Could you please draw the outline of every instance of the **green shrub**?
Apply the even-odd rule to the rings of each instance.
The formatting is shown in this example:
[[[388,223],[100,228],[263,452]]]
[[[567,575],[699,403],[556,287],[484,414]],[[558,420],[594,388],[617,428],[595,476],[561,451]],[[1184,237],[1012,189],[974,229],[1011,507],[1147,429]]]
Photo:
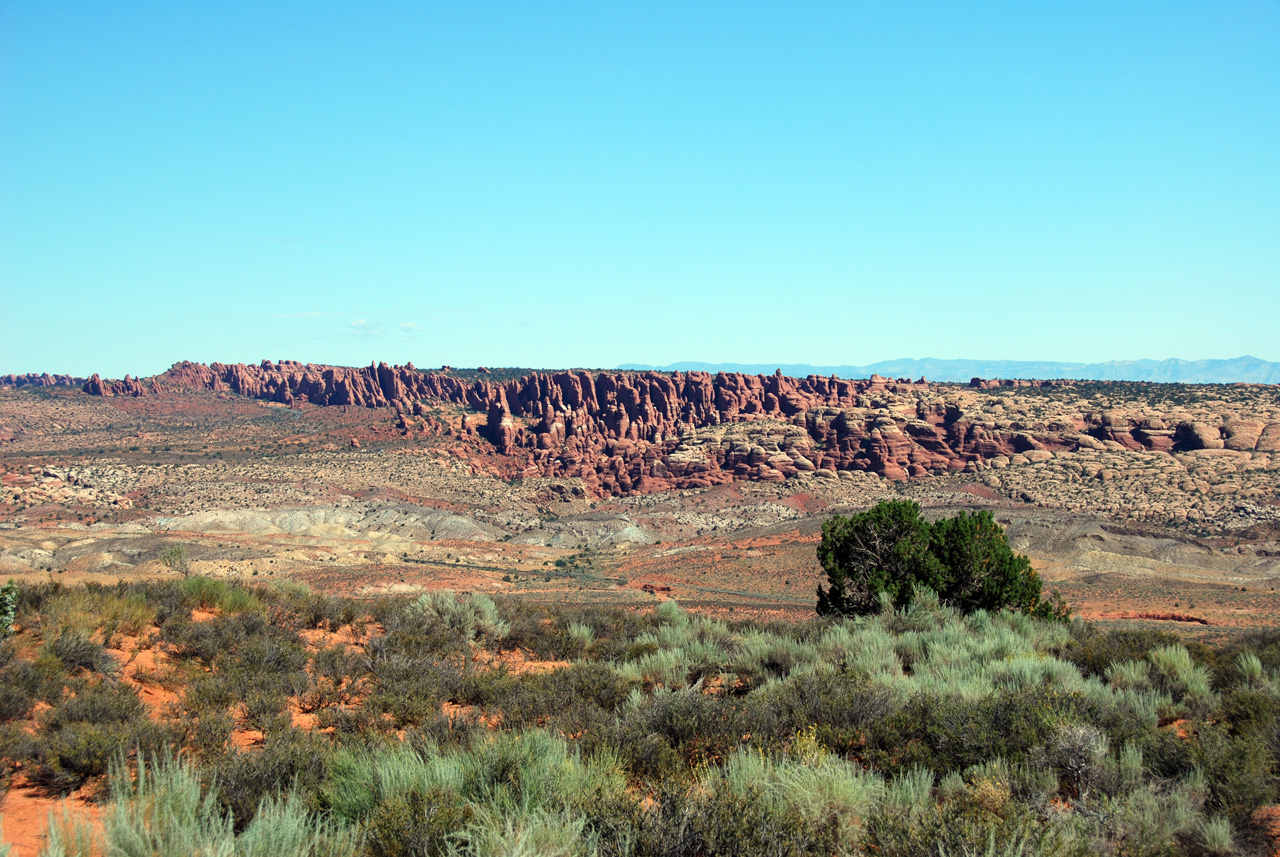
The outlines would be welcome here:
[[[78,630],[64,632],[45,644],[45,651],[56,658],[69,669],[82,669],[93,672],[114,673],[117,668],[116,662],[107,654],[102,645],[91,639],[88,634]]]
[[[368,661],[362,654],[343,643],[321,649],[311,658],[310,669],[316,687],[305,702],[310,711],[327,706],[347,704],[353,700],[362,679],[369,671]]]
[[[616,712],[626,701],[636,683],[620,675],[608,665],[593,663],[578,663],[566,668],[522,676],[518,680],[508,681],[500,693],[490,693],[482,703],[500,708],[505,722],[511,725],[536,725],[552,719],[564,722],[587,718],[591,709],[611,713]]]
[[[1212,687],[1211,676],[1205,667],[1194,662],[1187,648],[1180,643],[1156,649],[1148,653],[1148,660],[1154,665],[1153,677],[1155,685],[1176,700],[1180,699],[1203,713],[1213,709],[1218,701]]]
[[[38,757],[39,745],[35,736],[28,732],[24,726],[16,723],[0,724],[0,764],[0,783],[4,783],[9,768],[13,767],[15,763],[26,763]]]
[[[234,750],[213,758],[205,771],[209,788],[216,786],[219,805],[235,820],[236,830],[242,830],[256,817],[265,798],[286,799],[291,792],[303,797],[318,794],[326,775],[332,747],[320,736],[291,728],[268,737],[262,748],[251,751]]]
[[[818,587],[817,612],[821,615],[867,615],[881,610],[882,595],[899,608],[909,605],[920,587],[934,591],[943,603],[965,612],[1010,608],[1047,619],[1066,620],[1070,613],[1060,598],[1041,600],[1042,583],[1027,557],[1015,553],[1008,545],[1002,528],[987,509],[973,514],[964,511],[931,524],[922,517],[919,505],[909,500],[887,500],[851,517],[834,516],[824,524],[817,556],[828,577],[828,587]]]
[[[44,611],[46,605],[49,601],[62,593],[65,588],[60,582],[52,581],[47,583],[35,584],[26,584],[18,586],[17,607],[17,614],[29,613],[35,615]]]
[[[136,694],[130,687],[116,682],[103,681],[84,687],[79,693],[64,700],[44,718],[43,728],[55,730],[74,722],[113,723],[126,723],[145,717],[145,709]]]
[[[1211,855],[1225,855],[1236,853],[1236,849],[1229,819],[1220,816],[1216,816],[1206,821],[1201,823],[1198,830],[1201,844],[1205,851]]]
[[[145,721],[144,708],[131,688],[115,683],[101,682],[83,687],[77,694],[68,697],[42,718],[41,727],[37,735],[38,757],[33,779],[49,788],[60,791],[70,790],[92,777],[105,774],[113,759],[130,746],[140,725]]]
[[[16,584],[11,580],[0,588],[0,639],[9,636],[12,632],[17,613],[19,598],[19,592]]]
[[[271,624],[259,612],[243,612],[230,616],[220,616],[204,622],[195,623],[185,616],[172,616],[161,628],[160,640],[172,645],[178,658],[192,658],[211,667],[222,655],[224,664],[236,664],[244,653],[245,659],[258,661],[273,673],[301,669],[306,660],[304,646],[296,631]],[[189,578],[187,582],[204,578]],[[250,672],[257,667],[246,667]]]
[[[1145,661],[1149,653],[1161,648],[1182,643],[1181,639],[1169,632],[1144,629],[1133,630],[1125,629],[1100,632],[1082,623],[1073,624],[1073,635],[1076,639],[1064,649],[1063,656],[1075,664],[1085,676],[1104,676],[1112,665],[1130,661]]]
[[[0,722],[25,719],[30,712],[34,703],[34,697],[20,685],[9,683],[6,675],[0,675]]]
[[[114,724],[74,722],[52,731],[47,731],[40,736],[39,760],[32,779],[53,790],[65,792],[79,786],[89,778],[105,774],[113,760],[128,747],[129,732]]]
[[[391,857],[423,857],[447,853],[461,831],[471,823],[475,812],[472,805],[454,793],[437,787],[422,791],[414,790],[390,796],[372,808],[367,821],[367,844],[371,853]]]
[[[61,814],[50,811],[47,818],[47,840],[40,853],[40,857],[94,857],[99,850],[96,846],[96,836],[92,825],[82,817],[73,816],[69,808],[64,803]]]
[[[231,735],[235,728],[235,721],[226,710],[207,710],[198,711],[196,718],[188,718],[185,723],[186,729],[186,744],[197,758],[208,761],[217,759],[225,753]]]
[[[586,830],[586,819],[567,812],[539,809],[513,814],[505,814],[481,807],[467,827],[457,835],[459,845],[450,852],[469,857],[488,857],[492,855],[525,855],[543,857],[587,857],[598,853],[592,838]]]
[[[185,579],[189,574],[188,557],[185,545],[175,544],[166,548],[160,553],[159,560],[164,567],[173,572],[181,574]]]
[[[379,654],[374,661],[371,673],[374,685],[364,704],[372,713],[389,715],[394,725],[400,727],[419,724],[434,717],[439,711],[443,702],[459,694],[463,686],[464,667],[456,663],[416,659],[394,655]]]
[[[355,857],[361,844],[357,835],[309,812],[294,792],[286,791],[281,797],[262,797],[252,819],[237,834],[236,819],[221,812],[222,798],[217,788],[203,789],[199,775],[189,764],[165,760],[152,766],[140,758],[135,779],[120,768],[112,776],[114,810],[105,820],[105,834],[109,853],[123,857],[152,857],[156,855],[234,855],[238,857],[274,857],[286,854],[301,857]]]
[[[1048,759],[1066,785],[1069,794],[1082,798],[1091,790],[1105,784],[1109,758],[1109,741],[1106,735],[1089,723],[1063,723],[1057,725],[1048,743]]]
[[[1225,644],[1220,651],[1216,652],[1212,666],[1215,678],[1215,687],[1228,688],[1247,681],[1242,671],[1242,656],[1248,655],[1257,661],[1257,674],[1253,681],[1259,684],[1265,683],[1275,676],[1280,676],[1280,631],[1269,629],[1247,632]]]
[[[251,611],[261,611],[262,605],[254,593],[239,584],[229,583],[224,580],[199,576],[189,576],[181,582],[180,588],[187,606],[194,608],[217,610],[226,615]]]
[[[662,742],[685,764],[696,764],[709,758],[721,758],[740,744],[742,732],[738,729],[737,710],[727,701],[705,695],[697,688],[676,691],[658,690],[645,702],[632,704],[620,720],[611,743],[621,748],[630,768],[640,775],[651,774],[670,775],[670,771],[657,770],[647,771],[652,762],[666,760],[670,756],[659,748]],[[648,764],[637,754],[641,749],[649,756]]]
[[[1252,811],[1258,807],[1275,801],[1279,797],[1275,751],[1254,734],[1231,735],[1222,725],[1206,723],[1196,726],[1196,740],[1191,746],[1193,758],[1207,781],[1210,806],[1235,821],[1246,822]]]
[[[181,591],[188,606],[193,608],[206,609],[216,608],[221,600],[228,593],[229,585],[225,580],[216,579],[203,576],[196,576],[185,579],[181,585]]]
[[[880,777],[819,750],[803,759],[772,759],[758,751],[740,749],[729,757],[722,769],[710,769],[702,776],[701,788],[706,796],[699,804],[694,825],[707,845],[709,853],[730,854],[821,854],[854,853],[862,841],[865,823],[884,796],[884,784]]]
[[[1221,722],[1237,735],[1252,734],[1266,740],[1280,735],[1280,701],[1271,693],[1247,687],[1243,687],[1224,692],[1221,697],[1220,714]]]
[[[870,726],[890,716],[899,705],[891,691],[831,670],[818,670],[771,683],[753,692],[743,700],[740,726],[744,734],[778,742],[812,726],[816,726],[816,736],[820,743],[838,753],[849,753],[861,745],[864,733]]]
[[[422,595],[413,605],[410,612],[413,620],[428,629],[438,629],[466,642],[495,643],[505,638],[510,629],[509,623],[502,619],[495,603],[485,593],[475,592],[460,599],[452,590],[443,590]]]

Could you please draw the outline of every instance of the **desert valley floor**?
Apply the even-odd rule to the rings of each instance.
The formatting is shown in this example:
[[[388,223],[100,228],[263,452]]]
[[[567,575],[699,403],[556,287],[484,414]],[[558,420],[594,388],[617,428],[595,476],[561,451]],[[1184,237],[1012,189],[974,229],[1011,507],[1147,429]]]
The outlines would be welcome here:
[[[71,386],[0,388],[0,578],[100,582],[174,574],[158,560],[165,549],[181,543],[195,573],[250,579],[294,578],[323,591],[355,595],[472,588],[542,601],[647,605],[666,599],[725,616],[809,616],[822,574],[813,554],[824,519],[894,496],[914,499],[933,517],[961,508],[991,508],[1014,544],[1082,616],[1103,623],[1146,622],[1203,635],[1280,623],[1280,451],[1274,450],[1280,395],[1268,386],[1090,385],[1041,388],[911,384],[882,391],[866,410],[888,434],[928,408],[961,410],[995,437],[1021,431],[1035,448],[1037,437],[1073,438],[1072,447],[970,457],[968,463],[895,480],[867,470],[814,468],[729,479],[704,487],[610,493],[581,478],[548,476],[484,438],[485,415],[463,404],[369,407],[267,401],[223,390],[167,388],[140,395],[93,396]],[[710,449],[746,449],[774,463],[786,452],[822,459],[801,419],[763,416],[683,430],[662,452],[668,461],[685,461]],[[1120,422],[1137,437],[1174,436],[1177,421],[1228,438],[1203,449],[1145,448],[1115,433]],[[1084,419],[1094,430],[1072,434],[1069,421]]]

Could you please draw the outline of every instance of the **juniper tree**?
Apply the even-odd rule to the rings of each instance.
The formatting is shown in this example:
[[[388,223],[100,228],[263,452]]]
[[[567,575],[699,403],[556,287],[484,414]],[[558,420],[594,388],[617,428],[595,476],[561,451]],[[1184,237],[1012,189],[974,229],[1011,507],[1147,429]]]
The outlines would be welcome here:
[[[979,609],[998,610],[1007,608],[1045,618],[1066,619],[1070,612],[1057,594],[1050,600],[1041,600],[1042,582],[1026,556],[1015,553],[1007,542],[1004,531],[989,511],[963,512],[931,524],[923,518],[919,505],[909,500],[889,500],[849,517],[835,516],[826,522],[816,555],[827,574],[828,587],[818,586],[817,612],[822,615],[864,615],[875,611],[885,595],[900,609],[910,603],[916,586],[926,586],[938,594],[940,601],[967,613]]]

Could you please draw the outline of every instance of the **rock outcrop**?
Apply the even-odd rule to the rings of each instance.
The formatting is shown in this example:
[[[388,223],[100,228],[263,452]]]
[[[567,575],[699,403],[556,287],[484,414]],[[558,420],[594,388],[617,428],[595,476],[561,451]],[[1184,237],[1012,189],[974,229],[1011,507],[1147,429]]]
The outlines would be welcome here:
[[[509,460],[513,475],[579,478],[594,495],[644,493],[671,488],[705,487],[738,479],[779,481],[806,473],[833,476],[842,471],[870,471],[892,480],[1051,459],[1055,453],[1110,448],[1142,451],[1271,449],[1280,443],[1280,424],[1231,420],[1219,425],[1116,411],[1068,414],[1041,421],[1010,419],[947,399],[949,387],[904,379],[847,380],[834,377],[692,372],[534,372],[510,381],[495,381],[478,372],[470,382],[453,370],[427,371],[381,363],[359,368],[265,361],[259,365],[180,363],[155,378],[105,381],[95,375],[83,385],[86,393],[103,396],[143,396],[182,390],[212,390],[277,402],[395,409],[395,424],[403,435],[456,431],[459,437],[478,434]],[[461,419],[461,430],[425,416],[424,405],[455,405],[478,413]],[[1006,386],[1066,386],[1068,382],[991,382],[976,380],[969,388],[996,389]],[[753,434],[725,432],[723,427],[748,424],[779,426]]]
[[[34,373],[0,375],[0,387],[11,387],[15,388],[28,387],[78,386],[86,384],[86,379],[64,374]]]

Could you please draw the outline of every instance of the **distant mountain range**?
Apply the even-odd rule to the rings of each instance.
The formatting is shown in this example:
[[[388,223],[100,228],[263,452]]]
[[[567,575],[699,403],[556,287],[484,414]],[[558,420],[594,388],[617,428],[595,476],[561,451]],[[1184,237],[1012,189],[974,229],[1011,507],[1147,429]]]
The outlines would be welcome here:
[[[895,378],[921,378],[943,382],[966,382],[975,377],[994,378],[1105,380],[1177,383],[1255,383],[1280,384],[1280,364],[1248,356],[1235,358],[1190,361],[1182,359],[1118,361],[1091,364],[1041,361],[999,361],[933,358],[888,360],[864,366],[819,366],[804,364],[751,364],[682,362],[659,367],[641,364],[625,364],[617,368],[624,370],[739,372],[747,374],[771,374],[779,368],[786,375],[801,377],[811,374],[852,379],[866,378],[873,374]]]

